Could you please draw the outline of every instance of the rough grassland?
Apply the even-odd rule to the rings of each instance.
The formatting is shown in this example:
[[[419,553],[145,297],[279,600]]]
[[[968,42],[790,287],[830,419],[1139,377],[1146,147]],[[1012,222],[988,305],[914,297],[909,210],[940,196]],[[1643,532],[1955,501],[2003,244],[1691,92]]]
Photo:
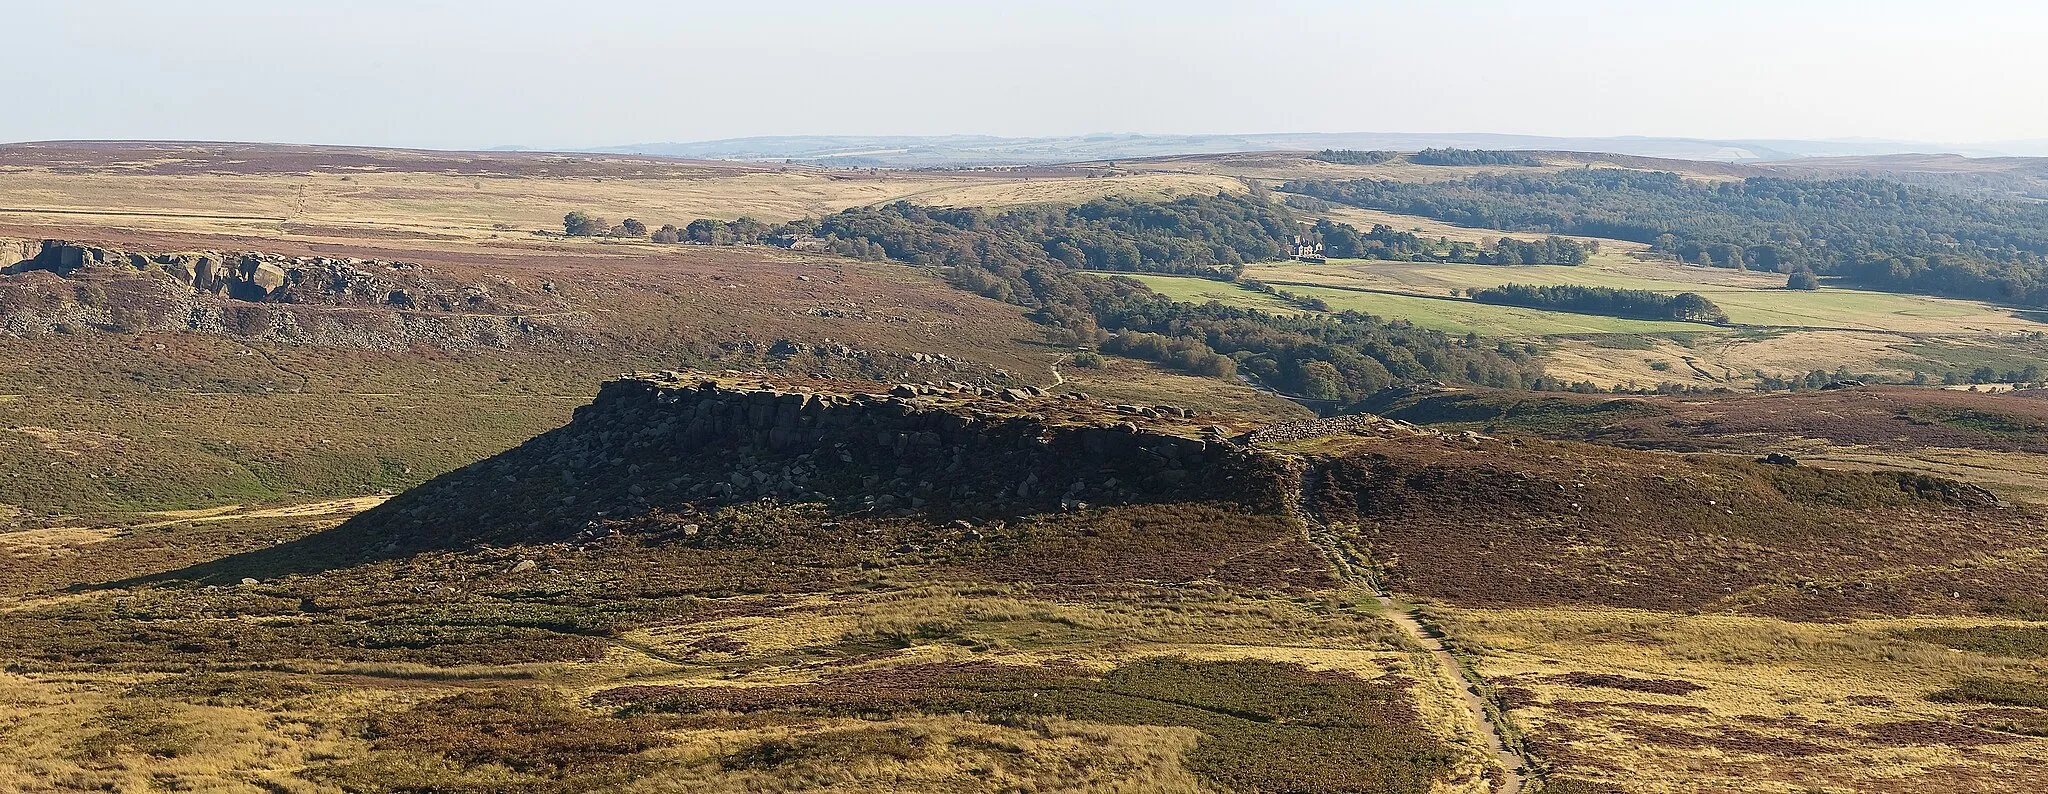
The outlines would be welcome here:
[[[799,791],[823,787],[1005,791],[1287,791],[1341,790],[1342,780],[1380,779],[1388,791],[1480,791],[1478,755],[1461,747],[1445,709],[1359,593],[1289,583],[1318,555],[1284,523],[1232,525],[1182,542],[1181,555],[1244,567],[1248,548],[1292,547],[1263,585],[1223,587],[1199,573],[1164,574],[1145,553],[1154,541],[1058,521],[1030,529],[1066,551],[1052,555],[1032,543],[1001,553],[961,539],[933,545],[917,522],[853,519],[840,528],[731,545],[678,542],[641,529],[598,543],[438,553],[293,576],[206,565],[228,581],[262,576],[261,585],[94,587],[114,578],[265,548],[325,528],[329,522],[227,521],[137,530],[67,549],[69,560],[32,565],[6,598],[0,700],[10,706],[0,737],[0,783],[27,791],[143,786],[235,791],[333,786],[349,791]],[[780,522],[813,523],[804,510],[752,507],[699,519],[713,535]],[[1072,555],[1102,562],[1083,578],[1059,584],[985,572],[1032,570]],[[920,680],[961,673],[1001,709],[975,702],[971,714]],[[911,695],[844,715],[802,704],[835,702],[847,680],[866,681],[855,694]],[[754,706],[626,708],[653,697],[777,697]],[[1009,671],[1027,683],[1005,695],[988,672]],[[152,539],[180,541],[155,558],[137,551]]]
[[[1982,682],[2041,681],[2048,671],[2041,660],[1963,652],[1913,638],[1922,631],[1944,636],[1983,630],[1979,621],[1867,620],[1829,624],[1792,624],[1763,618],[1603,609],[1478,610],[1430,607],[1491,682],[1496,696],[1555,775],[1606,783],[1627,792],[1885,792],[1890,793],[2005,792],[2048,787],[2048,740],[2011,730],[2048,719],[2048,709],[1989,704],[1955,692],[1994,692]]]
[[[523,240],[535,229],[559,231],[565,211],[583,209],[614,221],[633,216],[655,226],[706,217],[728,219],[749,216],[772,222],[835,212],[850,207],[907,199],[929,204],[991,206],[1054,202],[1074,203],[1109,194],[1159,197],[1243,189],[1243,184],[1225,177],[1162,174],[1112,177],[1036,179],[999,173],[857,172],[727,166],[638,176],[511,174],[473,175],[397,170],[284,173],[164,173],[103,166],[83,169],[24,168],[0,170],[0,219],[21,224],[81,218],[147,229],[201,232],[217,231],[308,239],[374,238],[468,240]]]

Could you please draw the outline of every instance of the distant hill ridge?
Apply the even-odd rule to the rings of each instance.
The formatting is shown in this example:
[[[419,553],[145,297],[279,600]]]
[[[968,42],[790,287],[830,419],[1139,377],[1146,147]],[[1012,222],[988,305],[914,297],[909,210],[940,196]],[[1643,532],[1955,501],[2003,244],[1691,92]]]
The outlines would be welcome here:
[[[1982,144],[1952,144],[1866,140],[1722,139],[1678,137],[1568,137],[1489,133],[1355,133],[1161,134],[1111,134],[1033,137],[962,135],[932,136],[763,136],[687,142],[656,142],[600,147],[587,151],[731,160],[788,160],[869,167],[913,167],[1052,163],[1186,154],[1337,149],[1415,151],[1438,148],[1589,152],[1691,160],[1738,162],[1786,161],[1815,157],[1860,157],[1944,152],[1977,157],[2048,155],[2048,141],[2017,141]]]

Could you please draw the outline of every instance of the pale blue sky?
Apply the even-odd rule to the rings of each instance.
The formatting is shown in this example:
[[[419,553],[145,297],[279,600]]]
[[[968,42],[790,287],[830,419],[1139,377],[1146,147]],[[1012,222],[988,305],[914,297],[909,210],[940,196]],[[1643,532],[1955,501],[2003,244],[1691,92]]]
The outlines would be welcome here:
[[[1565,0],[1153,2],[771,2],[361,0],[317,3],[276,0],[0,0],[6,43],[0,50],[0,140],[103,138],[250,140],[464,148],[506,144],[567,147],[776,134],[1049,134],[1393,131],[1731,137],[1870,137],[1953,142],[2048,138],[2048,3],[1977,0],[1727,0],[1720,2]]]

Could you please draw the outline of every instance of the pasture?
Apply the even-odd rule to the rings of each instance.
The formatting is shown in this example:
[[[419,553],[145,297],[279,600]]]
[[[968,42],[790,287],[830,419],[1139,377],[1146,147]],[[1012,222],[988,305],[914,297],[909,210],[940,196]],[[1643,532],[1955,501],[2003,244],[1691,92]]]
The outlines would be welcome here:
[[[1714,327],[1696,323],[1648,321],[1474,303],[1470,300],[1357,291],[1343,288],[1287,285],[1280,288],[1296,294],[1324,300],[1334,311],[1354,310],[1388,319],[1406,320],[1418,326],[1456,335],[1475,333],[1488,336],[1522,337],[1570,334],[1618,334],[1697,333]],[[1176,300],[1203,302],[1213,299],[1223,303],[1286,313],[1297,313],[1301,310],[1275,297],[1225,283],[1197,277],[1150,274],[1132,274],[1153,289]]]
[[[2018,316],[2013,311],[1979,302],[1831,287],[1815,291],[1782,290],[1785,276],[1657,262],[1604,258],[1583,266],[1500,266],[1360,260],[1333,260],[1327,264],[1273,263],[1252,266],[1246,274],[1266,282],[1301,282],[1408,292],[1424,295],[1448,295],[1449,290],[1494,287],[1507,283],[1547,285],[1571,284],[1669,293],[1696,292],[1722,306],[1734,324],[1794,328],[1822,328],[1921,334],[1958,334],[2048,331],[2048,325]]]

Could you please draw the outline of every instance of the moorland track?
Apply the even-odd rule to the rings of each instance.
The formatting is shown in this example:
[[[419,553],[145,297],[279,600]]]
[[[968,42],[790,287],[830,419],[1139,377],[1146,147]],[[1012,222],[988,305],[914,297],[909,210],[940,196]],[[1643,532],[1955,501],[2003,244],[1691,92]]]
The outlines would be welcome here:
[[[1311,460],[1302,470],[1293,508],[1311,542],[1325,551],[1339,576],[1346,581],[1368,586],[1374,593],[1381,615],[1399,627],[1411,643],[1427,654],[1439,675],[1459,697],[1470,728],[1483,740],[1503,775],[1493,794],[1522,794],[1526,786],[1526,775],[1535,768],[1531,758],[1508,741],[1506,733],[1480,693],[1484,683],[1476,671],[1465,667],[1450,651],[1442,637],[1424,624],[1418,611],[1399,604],[1364,554],[1360,553],[1321,520],[1312,498],[1322,478],[1321,469]]]

